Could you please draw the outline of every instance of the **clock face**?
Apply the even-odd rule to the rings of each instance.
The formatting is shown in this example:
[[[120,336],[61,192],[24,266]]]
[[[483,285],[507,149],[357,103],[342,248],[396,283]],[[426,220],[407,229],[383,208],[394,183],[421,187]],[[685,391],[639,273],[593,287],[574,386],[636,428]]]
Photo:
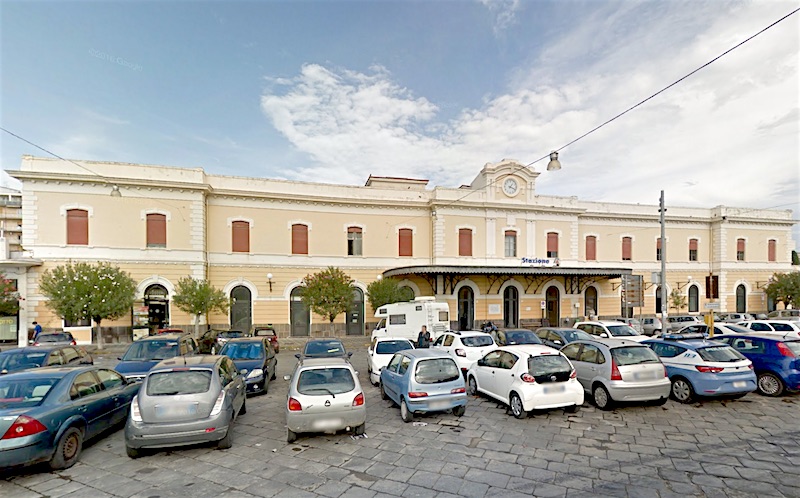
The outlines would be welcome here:
[[[503,184],[503,190],[507,195],[512,196],[516,194],[518,190],[518,186],[516,181],[512,178],[507,178]]]

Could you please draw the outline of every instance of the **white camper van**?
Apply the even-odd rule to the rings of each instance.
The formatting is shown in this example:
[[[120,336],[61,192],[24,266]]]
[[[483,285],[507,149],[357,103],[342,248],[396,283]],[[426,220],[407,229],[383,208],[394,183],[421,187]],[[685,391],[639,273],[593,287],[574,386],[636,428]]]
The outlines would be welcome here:
[[[393,303],[382,306],[376,311],[375,317],[380,319],[371,337],[382,336],[407,338],[415,342],[422,326],[426,325],[433,340],[450,328],[449,313],[449,308],[446,303],[436,302],[434,297],[428,296],[423,296],[409,302]]]

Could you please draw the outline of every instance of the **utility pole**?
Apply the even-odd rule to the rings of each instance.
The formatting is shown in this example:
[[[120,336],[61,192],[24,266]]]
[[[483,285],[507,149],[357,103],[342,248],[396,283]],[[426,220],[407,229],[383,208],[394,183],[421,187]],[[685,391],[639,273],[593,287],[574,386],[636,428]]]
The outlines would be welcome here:
[[[668,318],[668,310],[669,304],[667,301],[666,274],[666,257],[667,253],[666,249],[665,226],[665,209],[664,191],[661,189],[659,210],[660,214],[660,226],[661,232],[660,236],[661,246],[660,257],[661,261],[660,274],[661,308],[662,333],[666,333],[669,329]]]

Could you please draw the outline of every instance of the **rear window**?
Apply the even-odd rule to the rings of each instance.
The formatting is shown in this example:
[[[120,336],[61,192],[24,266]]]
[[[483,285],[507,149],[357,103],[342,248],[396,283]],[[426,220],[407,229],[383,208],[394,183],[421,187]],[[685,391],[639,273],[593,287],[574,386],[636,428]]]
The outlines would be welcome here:
[[[41,378],[37,377],[32,379],[18,379],[0,378],[0,409],[21,408],[32,407],[40,405],[53,386],[59,382],[60,378]]]
[[[463,345],[469,347],[480,347],[489,346],[494,344],[492,337],[488,335],[483,335],[479,336],[473,336],[460,338]]]
[[[298,380],[297,389],[299,393],[307,395],[334,395],[349,392],[355,389],[355,382],[351,372],[348,368],[332,367],[328,368],[309,369],[301,372]]]
[[[661,363],[658,357],[648,346],[629,346],[611,349],[612,358],[618,366],[623,366],[650,363]]]
[[[37,337],[36,341],[40,343],[55,342],[68,342],[72,341],[72,337],[62,333],[55,334],[41,334]]]
[[[259,342],[231,343],[229,341],[219,353],[234,360],[255,360],[263,358],[265,355],[263,344]]]
[[[165,359],[172,358],[178,355],[178,343],[173,340],[150,340],[148,341],[138,341],[132,344],[122,358],[125,361],[159,361]]]
[[[747,359],[743,355],[731,347],[726,345],[724,346],[713,346],[697,349],[697,352],[702,359],[709,362],[734,362]]]
[[[42,366],[47,357],[47,352],[41,352],[27,353],[19,352],[10,352],[6,353],[0,354],[0,370],[17,370],[29,368],[33,368]]]
[[[413,345],[409,341],[401,340],[394,340],[390,341],[382,341],[377,343],[376,350],[376,354],[393,354],[399,351],[407,349],[413,349]]]
[[[238,338],[246,336],[243,332],[239,331],[223,331],[218,334],[218,337],[225,338]]]
[[[784,341],[785,344],[796,356],[800,357],[800,341]]]
[[[528,373],[534,377],[547,376],[563,373],[570,375],[572,368],[568,360],[558,353],[552,355],[545,355],[530,357],[528,360]]]
[[[434,359],[425,359],[417,362],[415,373],[415,381],[420,384],[433,384],[451,382],[460,378],[461,374],[455,362],[449,358],[438,358]]]
[[[304,354],[307,356],[315,356],[319,357],[332,356],[342,356],[344,353],[344,348],[341,342],[337,341],[316,341],[307,343],[304,350]]]
[[[204,369],[202,370],[185,370],[158,372],[150,375],[147,380],[147,394],[151,396],[206,393],[209,390],[212,374],[211,370]]]
[[[607,327],[612,336],[616,337],[627,336],[634,336],[639,334],[632,328],[628,325],[610,325]]]
[[[794,331],[794,328],[789,324],[779,323],[775,322],[771,322],[770,325],[777,331]]]

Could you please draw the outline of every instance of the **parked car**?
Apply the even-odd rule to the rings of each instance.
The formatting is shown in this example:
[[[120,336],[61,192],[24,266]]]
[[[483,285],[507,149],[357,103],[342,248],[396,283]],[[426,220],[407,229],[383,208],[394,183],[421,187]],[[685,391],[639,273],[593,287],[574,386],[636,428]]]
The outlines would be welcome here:
[[[0,377],[0,467],[5,468],[47,462],[51,469],[68,469],[77,462],[84,442],[94,438],[125,420],[132,399],[138,390],[138,384],[128,383],[123,376],[112,370],[91,366],[71,367],[44,367],[13,373]]]
[[[42,333],[38,335],[36,339],[28,342],[33,346],[43,346],[72,345],[77,345],[77,343],[70,332],[56,332],[54,333]]]
[[[509,406],[511,413],[517,418],[525,418],[532,410],[562,408],[571,414],[578,411],[584,400],[583,388],[576,378],[576,373],[572,365],[564,355],[545,345],[520,345],[501,347],[490,352],[471,366],[467,374],[468,393],[472,395],[485,394]]]
[[[575,323],[574,327],[598,338],[616,338],[630,340],[638,342],[645,341],[648,337],[640,334],[629,325],[621,322],[611,321],[588,321]]]
[[[464,378],[454,359],[446,351],[430,348],[399,351],[392,358],[386,368],[381,371],[380,393],[383,400],[390,399],[394,404],[399,405],[401,418],[405,422],[411,422],[415,413],[422,413],[451,410],[456,417],[464,416],[467,400]]]
[[[549,327],[544,327],[536,330],[535,334],[539,337],[543,344],[556,349],[561,349],[564,345],[579,339],[585,339],[590,340],[594,337],[581,330],[573,328]]]
[[[715,320],[725,322],[729,322],[734,323],[739,322],[745,320],[751,320],[755,318],[752,315],[747,313],[723,313],[718,316]]]
[[[646,345],[634,341],[611,338],[596,338],[592,340],[579,340],[566,345],[561,351],[572,363],[576,370],[578,379],[586,392],[591,394],[597,407],[603,410],[611,410],[616,402],[625,401],[652,401],[662,404],[666,403],[671,391],[671,382],[667,375],[666,368],[655,353]]]
[[[660,318],[656,317],[642,317],[641,321],[642,327],[642,335],[652,336],[657,335],[661,333],[663,327]]]
[[[374,336],[368,350],[368,374],[370,381],[374,386],[378,386],[380,382],[380,371],[387,365],[394,354],[399,351],[407,349],[414,349],[414,344],[406,338]]]
[[[752,333],[752,331],[744,327],[732,323],[722,322],[714,322],[714,336],[728,334]],[[688,325],[674,333],[672,332],[666,335],[681,334],[702,334],[706,337],[710,336],[709,326],[704,323],[700,324]]]
[[[774,320],[772,319],[789,320],[800,321],[800,309],[786,309],[782,310],[777,310],[767,313],[767,319]]]
[[[250,337],[248,338],[237,338],[229,340],[222,348],[219,353],[232,359],[240,373],[245,376],[246,387],[248,393],[268,393],[270,380],[276,379],[277,361],[276,356],[268,337]]]
[[[131,402],[130,411],[124,434],[127,455],[131,458],[137,458],[147,449],[183,446],[200,443],[216,443],[218,448],[224,449],[232,447],[233,426],[238,416],[247,413],[245,380],[229,357],[217,355],[198,355],[191,357],[176,357],[162,361],[152,368],[145,378],[137,395]]]
[[[190,335],[185,334],[165,334],[145,337],[134,342],[129,346],[124,355],[120,357],[115,369],[129,380],[138,381],[144,379],[150,369],[163,360],[179,356],[192,356],[198,353],[197,344]]]
[[[287,441],[292,444],[303,433],[335,432],[341,430],[352,430],[355,435],[364,435],[366,425],[366,413],[365,398],[357,374],[348,360],[341,356],[335,357],[321,357],[317,358],[301,357],[292,375],[284,378],[290,381],[286,407]]]
[[[199,353],[204,354],[217,354],[227,341],[234,338],[246,337],[248,335],[245,332],[237,330],[223,330],[211,329],[203,334],[198,341],[198,345]]]
[[[353,354],[347,352],[341,340],[337,339],[314,339],[306,342],[302,354],[296,354],[295,357],[320,358],[326,358],[343,357],[349,359]]]
[[[30,346],[21,348],[15,348],[0,352],[0,375],[16,371],[47,366],[68,366],[89,365],[93,364],[93,357],[83,349],[71,346]]]
[[[792,392],[800,390],[800,340],[790,337],[783,337],[776,334],[760,334],[754,333],[747,335],[724,335],[713,339],[727,343],[752,362],[757,378],[758,392],[768,396],[778,396],[787,391]]]
[[[787,320],[748,320],[737,322],[737,325],[749,329],[754,332],[761,333],[765,333],[769,334],[774,333],[781,335],[787,334],[800,339],[800,322],[795,322]]]
[[[617,317],[612,320],[627,324],[632,328],[640,335],[644,335],[644,330],[642,322],[638,319],[633,317],[628,318],[622,317]]]
[[[498,346],[504,346],[528,344],[542,344],[541,339],[532,331],[528,329],[503,329],[490,333]]]
[[[662,330],[663,333],[671,332],[675,332],[688,325],[700,323],[704,323],[702,317],[694,315],[670,315],[667,317],[668,325],[668,330]]]
[[[157,334],[176,333],[183,334],[184,330],[183,329],[175,328],[162,328],[157,330]]]
[[[279,341],[277,334],[275,330],[272,326],[268,326],[264,327],[255,327],[253,335],[257,337],[263,336],[268,338],[274,349],[275,353],[279,353],[280,349]]]
[[[466,379],[466,373],[470,366],[490,350],[496,348],[496,343],[490,334],[478,331],[448,331],[436,339],[431,348],[443,351],[448,354],[454,359],[462,374]]]
[[[734,397],[741,397],[757,388],[752,362],[727,344],[718,341],[706,340],[704,334],[668,334],[659,339],[651,339],[643,342],[655,352],[667,368],[667,372],[672,384],[672,398],[681,403],[690,403],[704,397],[726,395]]]

